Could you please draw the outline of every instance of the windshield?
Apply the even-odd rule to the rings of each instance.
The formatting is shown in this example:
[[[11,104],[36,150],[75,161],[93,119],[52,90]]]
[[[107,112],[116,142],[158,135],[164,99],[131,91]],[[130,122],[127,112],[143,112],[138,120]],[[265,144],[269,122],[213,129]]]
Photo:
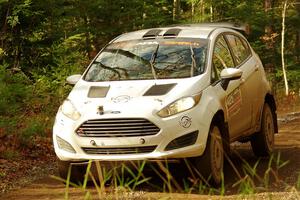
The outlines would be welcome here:
[[[85,76],[85,80],[94,82],[101,81],[135,80],[156,79],[186,78],[196,76],[204,72],[207,49],[207,40],[201,39],[182,39],[167,39],[145,40],[133,40],[113,43],[107,46],[98,56],[91,65]]]

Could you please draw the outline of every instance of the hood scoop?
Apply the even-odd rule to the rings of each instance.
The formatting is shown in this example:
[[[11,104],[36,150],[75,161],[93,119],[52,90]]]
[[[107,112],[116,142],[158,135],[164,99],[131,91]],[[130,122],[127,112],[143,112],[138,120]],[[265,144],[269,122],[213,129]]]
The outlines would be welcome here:
[[[88,97],[91,98],[102,98],[106,97],[106,96],[108,92],[110,87],[100,86],[91,86],[88,93]]]
[[[176,84],[174,83],[172,84],[166,84],[158,85],[154,85],[145,92],[143,96],[159,96],[167,94]]]

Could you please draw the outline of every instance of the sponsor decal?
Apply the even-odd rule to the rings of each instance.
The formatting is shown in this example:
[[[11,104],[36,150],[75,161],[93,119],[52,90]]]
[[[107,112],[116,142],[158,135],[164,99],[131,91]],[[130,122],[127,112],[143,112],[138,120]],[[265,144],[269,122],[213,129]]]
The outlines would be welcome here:
[[[120,114],[122,112],[118,111],[112,111],[109,113],[114,114]]]
[[[156,45],[159,43],[155,41],[148,41],[146,42],[142,42],[135,44],[138,45]]]
[[[200,45],[201,44],[197,42],[181,41],[164,41],[162,42],[161,43],[161,44],[170,45],[186,46],[195,46],[199,47]]]
[[[179,122],[181,126],[185,128],[189,128],[190,127],[192,123],[192,119],[188,116],[182,116]]]
[[[115,103],[124,103],[128,102],[131,98],[130,96],[126,95],[123,95],[119,96],[111,98],[111,100]]]
[[[90,104],[92,102],[90,101],[85,101],[84,104]]]
[[[156,101],[160,103],[160,105],[163,105],[163,100],[159,99],[154,99],[154,101]]]
[[[241,107],[242,103],[241,91],[240,88],[236,88],[235,90],[228,95],[226,99],[226,103],[227,113],[229,117],[231,117],[239,112]]]

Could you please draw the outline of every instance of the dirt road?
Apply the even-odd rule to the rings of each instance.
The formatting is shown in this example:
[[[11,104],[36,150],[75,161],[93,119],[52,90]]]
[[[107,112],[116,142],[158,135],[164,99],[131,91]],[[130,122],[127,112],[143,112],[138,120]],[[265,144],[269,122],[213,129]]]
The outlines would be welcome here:
[[[256,170],[258,177],[253,179],[253,183],[256,187],[255,192],[260,192],[255,199],[269,199],[271,194],[272,199],[300,199],[299,193],[285,193],[291,191],[293,187],[300,183],[300,179],[299,175],[300,169],[300,118],[294,120],[293,117],[280,120],[280,130],[275,139],[276,150],[274,156],[270,178],[271,182],[266,190],[264,179],[266,172],[269,168],[270,159],[261,159]],[[146,185],[139,188],[133,192],[121,190],[119,192],[113,191],[113,196],[108,195],[104,198],[98,195],[95,188],[91,185],[84,191],[75,187],[68,189],[68,199],[84,199],[86,191],[91,191],[92,199],[169,199],[208,199],[220,199],[220,196],[209,196],[197,194],[197,191],[192,191],[193,194],[176,193],[171,195],[167,193],[158,193],[158,190],[150,188]],[[233,144],[234,152],[230,157],[231,163],[226,161],[225,168],[225,188],[226,190],[224,199],[235,199],[238,197],[231,195],[241,194],[241,186],[247,187],[247,183],[243,185],[239,183],[240,179],[237,174],[241,176],[246,183],[245,172],[245,163],[243,163],[243,159],[247,161],[249,165],[253,168],[258,161],[253,155],[249,144]],[[8,193],[0,195],[0,200],[12,200],[16,199],[21,200],[60,200],[65,199],[66,191],[64,184],[54,179],[49,176],[45,175],[45,177],[21,188],[13,190]],[[181,165],[175,168],[175,178],[179,183],[182,188],[185,188],[185,184],[179,181],[185,176],[181,171]],[[159,178],[154,177],[151,183],[159,185],[161,181]],[[281,163],[287,164],[284,167],[280,168]],[[107,190],[111,190],[108,185]],[[248,189],[244,187],[244,192]]]

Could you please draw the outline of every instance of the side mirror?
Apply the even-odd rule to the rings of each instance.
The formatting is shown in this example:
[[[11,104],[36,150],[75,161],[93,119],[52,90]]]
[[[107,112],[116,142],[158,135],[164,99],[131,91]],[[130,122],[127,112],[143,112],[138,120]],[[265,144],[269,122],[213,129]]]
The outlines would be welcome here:
[[[243,72],[242,71],[242,70],[234,68],[226,68],[221,71],[221,85],[224,90],[226,90],[230,81],[233,80],[237,80],[241,78]]]
[[[66,80],[68,84],[73,85],[75,85],[80,79],[82,75],[80,74],[74,74],[76,75],[72,75],[68,77],[67,78]]]

